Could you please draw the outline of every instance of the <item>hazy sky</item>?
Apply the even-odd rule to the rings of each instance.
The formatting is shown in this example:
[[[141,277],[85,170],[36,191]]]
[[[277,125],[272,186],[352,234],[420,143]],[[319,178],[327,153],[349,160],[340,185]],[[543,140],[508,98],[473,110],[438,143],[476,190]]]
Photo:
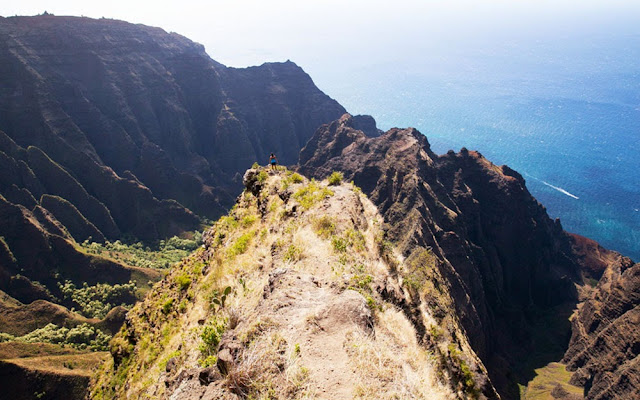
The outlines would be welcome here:
[[[181,34],[203,45],[212,58],[228,66],[240,67],[290,59],[305,69],[320,88],[346,106],[350,111],[367,112],[367,108],[357,92],[366,86],[373,92],[389,92],[383,81],[390,71],[416,82],[415,76],[445,81],[455,74],[457,80],[505,78],[511,73],[523,76],[530,72],[543,76],[547,71],[573,76],[587,69],[640,71],[640,0],[403,0],[387,1],[365,0],[209,0],[140,1],[130,0],[93,1],[85,0],[22,0],[0,4],[0,16],[35,15],[46,11],[54,14],[114,18],[158,27]],[[629,49],[626,63],[609,62],[607,51],[624,51],[625,46]],[[629,40],[621,45],[608,45],[609,36],[615,40]]]
[[[640,24],[640,0],[493,0],[473,1],[397,0],[393,1],[353,0],[235,0],[205,1],[201,0],[147,1],[123,0],[102,1],[74,0],[24,0],[20,1],[5,1],[0,7],[0,16],[39,14],[45,11],[58,15],[81,15],[98,18],[105,17],[160,27],[183,35],[204,45],[211,57],[229,66],[243,66],[290,59],[302,64],[309,64],[330,57],[343,57],[353,54],[362,57],[386,57],[406,51],[463,45],[479,38],[545,34],[568,35],[586,30],[608,29],[612,26]]]

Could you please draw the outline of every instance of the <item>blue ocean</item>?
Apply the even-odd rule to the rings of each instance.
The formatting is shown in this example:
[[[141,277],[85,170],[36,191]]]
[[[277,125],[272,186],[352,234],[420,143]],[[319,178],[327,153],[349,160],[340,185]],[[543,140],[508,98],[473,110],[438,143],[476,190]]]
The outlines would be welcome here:
[[[393,61],[373,61],[366,67],[344,65],[346,80],[320,74],[319,86],[352,112],[374,115],[381,129],[412,126],[426,135],[434,151],[440,154],[465,147],[479,151],[495,164],[507,164],[525,177],[529,190],[546,208],[552,218],[560,218],[564,229],[596,240],[604,246],[640,262],[640,35],[629,36],[614,35],[607,37],[596,37],[582,43],[558,44],[553,42],[531,43],[506,42],[499,46],[481,45],[470,47],[459,54],[445,57],[432,53],[420,54],[414,51],[407,59],[396,56]]]

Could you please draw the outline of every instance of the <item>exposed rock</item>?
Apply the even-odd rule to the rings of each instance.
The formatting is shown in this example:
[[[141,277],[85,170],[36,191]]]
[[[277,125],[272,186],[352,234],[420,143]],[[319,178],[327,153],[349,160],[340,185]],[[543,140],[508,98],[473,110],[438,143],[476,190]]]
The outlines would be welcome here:
[[[339,117],[345,109],[317,89],[308,75],[292,62],[272,63],[245,69],[228,68],[210,59],[202,46],[176,34],[169,34],[160,29],[106,19],[39,16],[0,18],[0,57],[3,61],[0,75],[0,128],[22,147],[35,146],[45,151],[52,160],[67,170],[91,195],[108,208],[121,231],[140,233],[125,223],[131,218],[121,215],[118,209],[144,210],[131,205],[137,196],[120,197],[117,202],[110,198],[115,186],[129,186],[130,195],[141,195],[131,188],[141,184],[159,199],[173,199],[199,214],[212,218],[219,216],[234,201],[231,194],[241,187],[233,178],[256,161],[265,162],[270,152],[276,152],[281,163],[295,163],[300,149],[319,125]],[[78,202],[60,192],[48,192],[64,198],[74,204],[82,214],[108,237],[112,234],[88,210],[88,201]],[[132,173],[139,182],[133,183],[127,179]],[[47,176],[44,185],[52,183]],[[32,192],[36,198],[43,194]]]
[[[231,372],[235,366],[236,362],[233,355],[232,355],[230,349],[224,348],[218,352],[217,361],[217,366],[219,370],[222,374],[227,374]]]
[[[572,337],[564,358],[569,370],[575,371],[570,382],[584,386],[587,399],[636,398],[640,396],[640,333],[637,328],[640,324],[640,264],[634,264],[629,259],[618,257],[617,263],[608,267],[604,272],[597,286],[585,302],[580,307],[572,320]]]
[[[110,238],[117,237],[120,233],[107,208],[93,196],[89,195],[85,189],[81,184],[59,165],[48,157],[43,151],[36,147],[30,146],[27,150],[29,165],[36,175],[39,181],[43,183],[47,192],[61,197],[67,199],[77,207],[83,215],[87,215],[101,231],[106,233]]]
[[[12,203],[19,204],[23,206],[28,209],[33,209],[38,203],[29,190],[23,187],[21,188],[15,185],[16,184],[12,184],[3,193],[6,199]]]
[[[355,324],[359,329],[368,334],[373,333],[373,317],[370,310],[367,306],[365,299],[361,295],[354,291],[345,291],[339,296],[331,300],[325,307],[318,311],[315,322],[323,331],[330,332],[337,327],[340,327],[347,323]]]
[[[375,119],[371,116],[367,115],[356,115],[352,117],[353,126],[354,128],[363,132],[369,137],[377,137],[384,133],[382,130],[378,129],[376,123]]]
[[[44,208],[37,204],[30,213],[35,217],[41,228],[43,228],[47,233],[65,238],[66,239],[72,240],[72,237],[69,233],[65,226],[48,210]]]
[[[438,257],[440,274],[450,288],[456,313],[475,351],[484,362],[499,393],[506,398],[517,397],[516,376],[507,377],[507,372],[537,351],[533,334],[534,314],[564,303],[575,304],[579,299],[573,284],[582,284],[581,269],[586,262],[574,252],[572,239],[563,231],[559,223],[550,219],[545,210],[527,191],[524,179],[516,172],[505,166],[495,166],[478,153],[464,149],[459,153],[450,152],[442,157],[433,153],[425,136],[414,129],[393,129],[376,138],[370,138],[354,127],[353,117],[347,115],[320,128],[300,153],[300,172],[321,179],[335,170],[343,172],[346,181],[351,180],[365,192],[378,207],[390,225],[387,234],[407,257],[417,245],[428,248]],[[565,321],[562,330],[547,333],[559,341],[568,334],[569,326]]]
[[[221,379],[222,377],[218,368],[212,367],[208,367],[200,370],[199,375],[199,380],[202,385],[208,385],[212,383]]]

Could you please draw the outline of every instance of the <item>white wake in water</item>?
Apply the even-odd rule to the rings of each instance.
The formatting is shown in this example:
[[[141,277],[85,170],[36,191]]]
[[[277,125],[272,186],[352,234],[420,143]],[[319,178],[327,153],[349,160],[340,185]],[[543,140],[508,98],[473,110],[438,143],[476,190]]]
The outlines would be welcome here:
[[[544,184],[562,193],[575,199],[579,199],[579,197],[575,195],[574,195],[562,188],[552,185],[545,181],[540,181]]]
[[[579,197],[575,195],[560,187],[551,184],[543,180],[541,180],[530,175],[525,173],[526,176],[531,178],[542,183],[547,186],[552,188],[566,195],[575,199],[579,199]]]

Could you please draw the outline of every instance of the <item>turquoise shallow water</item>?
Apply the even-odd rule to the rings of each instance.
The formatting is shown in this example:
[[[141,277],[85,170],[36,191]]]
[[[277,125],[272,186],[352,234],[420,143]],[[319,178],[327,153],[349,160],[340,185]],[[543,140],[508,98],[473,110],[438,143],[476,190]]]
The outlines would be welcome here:
[[[580,71],[550,68],[532,73],[526,70],[504,73],[490,73],[490,62],[471,72],[427,74],[415,67],[412,73],[393,64],[382,64],[355,72],[344,83],[329,88],[328,92],[353,113],[373,114],[381,128],[414,126],[426,135],[436,153],[444,153],[449,149],[458,150],[462,147],[478,150],[495,164],[506,164],[520,172],[526,179],[529,190],[546,208],[552,218],[559,217],[565,230],[595,239],[608,248],[616,250],[636,260],[640,260],[640,67],[628,52],[623,55],[624,67],[610,70],[597,63],[591,66],[583,59]]]

